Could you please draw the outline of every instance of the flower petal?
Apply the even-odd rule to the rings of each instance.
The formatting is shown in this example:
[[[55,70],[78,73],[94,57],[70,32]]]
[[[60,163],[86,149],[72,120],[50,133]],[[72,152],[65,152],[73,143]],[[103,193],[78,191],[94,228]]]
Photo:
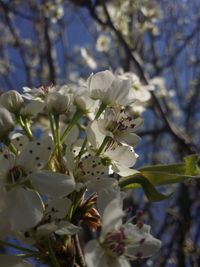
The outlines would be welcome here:
[[[7,212],[8,217],[9,217],[12,230],[26,230],[36,225],[41,219],[43,215],[43,205],[41,200],[38,194],[35,192],[31,190],[27,190],[21,187],[15,187],[14,189],[7,193],[6,198],[6,205],[5,209]]]
[[[136,258],[139,257],[144,258],[149,257],[156,253],[160,249],[161,245],[161,241],[153,237],[150,233],[150,226],[144,224],[140,229],[137,225],[133,225],[129,223],[124,225],[126,235],[130,240],[131,243],[127,248],[125,255],[126,255],[132,258]]]
[[[100,245],[96,240],[92,240],[87,243],[84,250],[85,252],[85,258],[87,266],[88,267],[109,267],[107,264],[107,259],[105,254],[104,251]]]
[[[73,178],[64,174],[58,173],[57,173],[50,171],[45,170],[43,171],[38,171],[33,173],[29,176],[31,179],[34,186],[40,193],[45,194],[51,197],[60,197],[65,196],[72,192],[75,188],[75,182]]]
[[[18,158],[17,163],[22,166],[27,173],[29,173],[36,170],[42,169],[47,163],[53,148],[53,141],[51,137],[49,136],[43,136],[41,139],[28,143],[24,150],[23,149]]]
[[[102,220],[103,222],[101,234],[101,238],[102,237],[111,230],[112,230],[121,225],[122,223],[122,218],[124,214],[122,210],[122,204],[120,200],[121,199],[115,198],[117,199],[113,199],[107,206],[104,211]]]

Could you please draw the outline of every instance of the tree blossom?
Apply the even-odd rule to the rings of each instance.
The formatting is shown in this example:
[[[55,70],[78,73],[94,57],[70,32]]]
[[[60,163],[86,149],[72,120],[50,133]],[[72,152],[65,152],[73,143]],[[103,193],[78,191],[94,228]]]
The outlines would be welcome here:
[[[86,130],[88,139],[93,146],[95,147],[99,147],[102,143],[105,137],[110,137],[111,143],[112,144],[116,142],[118,144],[126,144],[131,146],[135,146],[140,140],[139,136],[138,136],[133,132],[141,125],[142,121],[140,118],[136,119],[134,119],[130,116],[125,113],[125,112],[115,108],[107,108],[104,114],[104,118],[98,120],[94,120],[93,122],[89,124],[87,129]]]
[[[99,72],[95,74],[92,74],[88,79],[88,87],[90,94],[91,98],[100,100],[103,104],[111,106],[126,106],[135,101],[134,95],[132,92],[131,88],[131,84],[129,80],[126,80],[120,79],[114,76],[110,71],[106,70],[106,71]]]
[[[10,113],[7,109],[2,106],[0,106],[0,130],[1,128],[0,133],[0,140],[4,139],[4,138],[8,137],[8,134],[13,130],[14,126],[14,122],[12,117]]]
[[[94,240],[90,241],[86,244],[85,250],[85,254],[86,262],[88,267],[96,267],[100,266],[113,267],[117,266],[122,267],[127,266],[131,266],[128,260],[132,259],[149,257],[154,254],[160,249],[161,243],[158,239],[154,238],[150,233],[150,226],[146,225],[133,225],[130,223],[122,224],[123,213],[121,209],[121,205],[118,199],[113,199],[108,205],[105,209],[103,214],[102,223],[102,228],[100,236],[98,240]]]
[[[39,194],[31,187],[33,186],[41,193],[52,197],[57,196],[59,197],[69,193],[74,189],[74,183],[73,179],[63,174],[51,172],[46,170],[42,171],[41,170],[47,163],[52,151],[53,147],[52,139],[49,137],[43,137],[43,139],[29,142],[21,152],[16,156],[11,153],[12,152],[4,151],[0,156],[0,164],[2,167],[0,171],[0,175],[2,186],[4,189],[5,194],[2,200],[5,204],[3,208],[2,212],[10,221],[12,230],[22,230],[35,225],[39,221],[41,220],[43,213],[43,205]],[[20,142],[20,138],[18,136],[15,140]],[[20,212],[22,216],[18,216]],[[19,143],[19,146],[24,144]]]
[[[6,108],[8,110],[13,113],[18,113],[22,106],[24,102],[23,97],[18,92],[14,90],[11,90],[7,92],[2,94],[0,97],[0,104]]]

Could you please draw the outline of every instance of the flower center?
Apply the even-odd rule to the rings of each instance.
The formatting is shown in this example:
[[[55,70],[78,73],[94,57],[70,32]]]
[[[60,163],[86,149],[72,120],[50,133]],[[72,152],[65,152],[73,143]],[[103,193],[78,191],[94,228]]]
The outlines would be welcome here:
[[[110,254],[111,253],[114,256],[120,256],[124,254],[126,249],[127,241],[128,240],[125,234],[123,229],[119,229],[108,233],[107,234],[103,243],[103,247],[104,245]]]
[[[108,117],[106,129],[110,131],[114,134],[119,134],[119,133],[135,127],[135,125],[132,117],[127,115],[122,109],[120,112],[115,110],[111,108],[110,107],[110,111],[108,111]]]

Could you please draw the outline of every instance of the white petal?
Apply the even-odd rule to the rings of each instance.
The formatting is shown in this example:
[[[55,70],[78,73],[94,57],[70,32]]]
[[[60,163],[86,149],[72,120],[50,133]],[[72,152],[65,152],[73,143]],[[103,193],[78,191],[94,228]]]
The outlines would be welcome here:
[[[23,135],[19,133],[16,133],[12,135],[11,139],[12,143],[18,151],[22,151],[28,143],[28,139],[27,136]]]
[[[48,202],[47,206],[45,210],[45,216],[48,217],[50,213],[52,219],[61,219],[65,218],[68,210],[71,205],[71,200],[70,200],[67,198],[60,198],[56,199],[51,200],[53,201]]]
[[[28,143],[24,150],[20,153],[17,163],[22,166],[27,173],[29,173],[33,171],[41,169],[46,165],[48,161],[53,148],[53,141],[51,137],[49,136],[43,136],[41,139]]]
[[[14,167],[15,163],[15,157],[11,152],[7,151],[3,151],[0,155],[0,168],[1,166],[0,170],[1,178],[5,175],[7,175],[7,172]]]
[[[125,133],[122,135],[121,133],[120,137],[116,137],[116,140],[117,138],[119,142],[124,143],[126,144],[134,147],[136,145],[140,142],[141,138],[137,135],[133,133],[128,133],[130,134]]]
[[[118,198],[120,203],[121,195],[119,186],[114,183],[116,183],[116,179],[115,182],[108,187],[109,188],[102,187],[98,192],[97,207],[100,214],[102,216],[105,209],[110,202],[114,199]],[[111,178],[109,179],[113,179],[113,180],[115,179]]]
[[[13,255],[0,255],[0,262],[2,267],[30,267],[33,266],[29,263],[24,262],[21,258]]]
[[[112,185],[116,183],[116,179],[109,177],[103,177],[99,178],[94,178],[89,182],[88,182],[87,186],[88,190],[94,191],[99,193],[101,191],[107,189],[105,188],[110,188]]]
[[[98,123],[96,120],[91,123],[87,125],[89,126],[86,128],[86,132],[88,140],[94,148],[99,148],[103,141],[105,137],[105,135],[100,132],[99,129]]]
[[[157,253],[161,246],[161,241],[153,237],[150,233],[150,226],[144,224],[142,228],[137,227],[137,225],[133,225],[129,223],[124,225],[125,229],[126,236],[132,240],[131,244],[127,247],[126,255],[133,258],[137,258],[138,253],[142,259],[143,258],[149,257],[156,253]]]
[[[102,226],[102,230],[101,235],[102,237],[111,230],[115,229],[116,228],[122,224],[122,218],[124,214],[122,210],[122,205],[121,201],[117,198],[115,199],[113,199],[107,206],[104,211],[102,220],[103,222]]]
[[[56,173],[51,171],[43,170],[45,171],[40,171],[32,173],[29,177],[30,177],[34,186],[40,193],[45,194],[51,197],[60,197],[65,196],[72,192],[75,188],[75,182],[73,178],[64,174],[58,173]]]
[[[88,267],[109,267],[107,264],[107,259],[103,249],[102,248],[96,240],[92,240],[87,243],[84,250],[85,252],[85,258],[87,266]]]
[[[120,105],[125,106],[130,103],[130,99],[128,99],[129,92],[131,87],[131,82],[128,80],[123,80],[116,78],[112,83],[110,88],[106,93],[103,100],[103,103],[113,105]]]
[[[136,156],[134,152],[132,151],[131,150],[129,146],[118,146],[117,148],[113,150],[109,150],[104,153],[106,155],[110,158],[115,161],[121,165],[123,165],[127,167],[131,167],[135,164],[136,160]]]
[[[106,70],[106,71],[99,72],[95,74],[90,76],[88,80],[88,85],[90,92],[92,98],[97,99],[103,99],[104,95],[107,90],[111,85],[115,77],[110,71]]]
[[[133,175],[140,172],[136,171],[138,170],[131,169],[125,166],[123,166],[119,164],[113,164],[112,168],[114,172],[118,173],[119,175],[123,177],[124,176],[128,176]]]
[[[61,222],[60,222],[56,231],[55,232],[56,234],[61,235],[74,235],[81,231],[82,228],[72,224],[72,223],[65,221]]]
[[[111,259],[110,257],[109,267],[131,267],[130,263],[123,257],[117,257],[119,258],[115,257],[117,258],[113,258]]]
[[[31,227],[35,226],[41,219],[43,215],[43,205],[39,196],[36,192],[29,190],[27,190],[21,187],[17,187],[7,193],[6,200],[6,209],[8,213],[8,215],[10,219],[11,226],[13,230],[26,230]]]

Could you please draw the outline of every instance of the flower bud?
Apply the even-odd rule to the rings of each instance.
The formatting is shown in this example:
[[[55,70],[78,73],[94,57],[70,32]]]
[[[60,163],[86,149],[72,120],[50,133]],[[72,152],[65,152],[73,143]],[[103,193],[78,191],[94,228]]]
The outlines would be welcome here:
[[[2,106],[0,106],[0,140],[2,140],[8,136],[9,132],[11,132],[13,130],[14,126],[14,122],[11,115],[9,111]]]
[[[71,105],[72,101],[72,94],[62,94],[58,92],[53,92],[48,94],[46,100],[46,104],[48,111],[54,114],[60,115],[58,114],[64,114],[68,110]]]
[[[0,97],[0,104],[3,106],[8,110],[13,113],[18,113],[22,106],[24,101],[22,97],[18,92],[14,90],[11,90],[7,92],[2,94]]]

